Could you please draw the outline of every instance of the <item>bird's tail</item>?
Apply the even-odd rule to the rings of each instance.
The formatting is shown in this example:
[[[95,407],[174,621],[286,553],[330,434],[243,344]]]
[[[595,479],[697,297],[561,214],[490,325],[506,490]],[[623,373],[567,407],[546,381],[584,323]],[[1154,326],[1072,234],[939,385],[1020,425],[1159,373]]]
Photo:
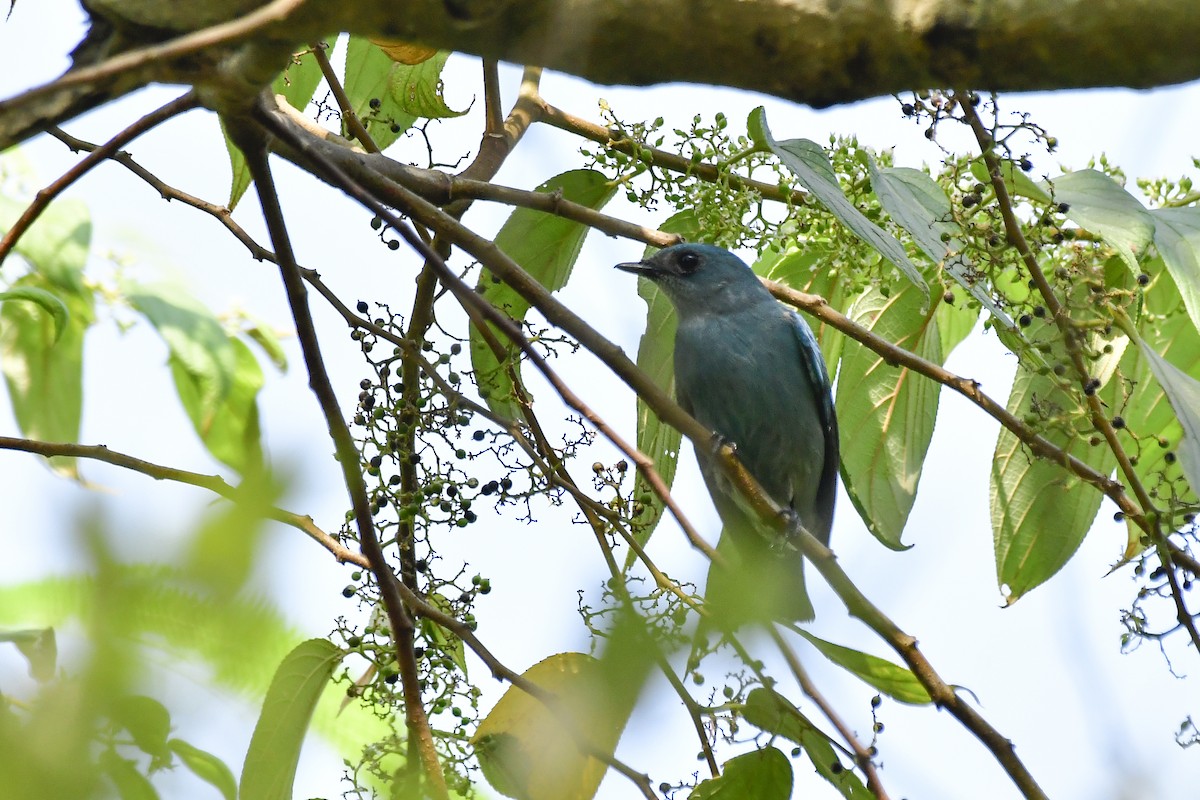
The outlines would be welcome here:
[[[728,564],[728,569],[710,565],[705,595],[707,605],[712,609],[715,623],[721,628],[735,629],[749,622],[764,622],[774,620],[809,622],[816,614],[807,593],[804,574],[804,557],[798,552],[780,552],[770,546],[764,533],[755,528],[751,530],[734,530],[727,524],[717,548]]]

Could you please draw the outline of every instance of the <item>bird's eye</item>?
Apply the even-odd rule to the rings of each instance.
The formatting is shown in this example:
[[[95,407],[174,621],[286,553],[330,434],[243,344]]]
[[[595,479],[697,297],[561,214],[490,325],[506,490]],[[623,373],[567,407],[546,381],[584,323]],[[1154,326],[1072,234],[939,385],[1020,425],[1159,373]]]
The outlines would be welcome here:
[[[678,259],[678,264],[682,272],[686,273],[690,273],[696,270],[700,263],[700,256],[692,252],[683,252]]]

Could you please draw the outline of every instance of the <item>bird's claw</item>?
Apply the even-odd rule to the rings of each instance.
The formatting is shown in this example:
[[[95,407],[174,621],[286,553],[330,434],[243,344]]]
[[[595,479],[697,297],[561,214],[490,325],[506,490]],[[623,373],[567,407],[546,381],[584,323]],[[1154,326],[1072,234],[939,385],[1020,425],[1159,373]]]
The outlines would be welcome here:
[[[717,457],[724,446],[729,446],[736,456],[738,447],[736,443],[728,439],[719,433],[713,433],[710,444],[712,457]]]
[[[778,529],[774,541],[769,545],[772,550],[779,553],[797,552],[799,548],[797,544],[803,525],[797,512],[791,508],[784,508],[779,513],[784,522],[783,528]]]

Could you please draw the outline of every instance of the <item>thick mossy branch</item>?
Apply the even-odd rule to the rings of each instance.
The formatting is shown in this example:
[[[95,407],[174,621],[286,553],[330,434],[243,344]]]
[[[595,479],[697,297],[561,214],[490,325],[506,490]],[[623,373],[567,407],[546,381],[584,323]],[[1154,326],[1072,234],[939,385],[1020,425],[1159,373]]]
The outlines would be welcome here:
[[[509,62],[543,66],[605,84],[636,85],[682,82],[719,85],[761,92],[820,108],[926,86],[965,86],[992,91],[1023,91],[1118,86],[1146,89],[1200,78],[1200,16],[1183,0],[1132,0],[1100,6],[1080,0],[1049,4],[1036,0],[983,4],[966,0],[911,0],[806,5],[789,0],[726,0],[701,4],[686,0],[578,0],[569,4],[547,0],[415,0],[408,2],[349,0],[334,4],[302,0],[225,0],[219,3],[179,4],[156,0],[95,0],[93,29],[75,51],[76,67],[59,80],[0,103],[0,149],[151,82],[186,83],[198,88],[204,101],[227,115],[244,101],[247,106],[282,64],[280,52],[338,31],[411,41]]]

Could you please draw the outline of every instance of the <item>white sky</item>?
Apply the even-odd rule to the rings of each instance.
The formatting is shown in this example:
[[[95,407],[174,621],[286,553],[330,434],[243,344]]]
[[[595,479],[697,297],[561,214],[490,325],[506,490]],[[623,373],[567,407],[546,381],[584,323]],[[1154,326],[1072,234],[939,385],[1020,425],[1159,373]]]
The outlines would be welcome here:
[[[1199,755],[1176,747],[1171,736],[1183,717],[1196,711],[1196,689],[1173,678],[1155,648],[1119,654],[1119,613],[1136,591],[1126,573],[1102,577],[1124,546],[1125,532],[1106,503],[1078,556],[1048,584],[1004,610],[995,583],[986,484],[997,425],[957,395],[946,393],[918,500],[904,538],[914,549],[894,554],[874,542],[843,495],[832,541],[842,563],[866,594],[914,636],[945,679],[977,695],[983,715],[1008,736],[1049,795],[1062,800],[1194,798]],[[0,453],[0,474],[6,489],[0,581],[6,584],[82,566],[70,553],[70,509],[102,508],[130,559],[169,558],[210,500],[201,492],[90,464],[83,468],[106,491],[98,497],[54,478],[30,457]],[[512,667],[522,669],[559,650],[587,648],[575,609],[575,589],[594,591],[604,573],[588,532],[546,511],[539,526],[477,524],[458,544],[497,586],[479,609],[480,635]],[[89,203],[98,241],[137,255],[139,276],[176,275],[217,311],[241,306],[286,329],[288,317],[272,267],[252,262],[212,219],[161,200],[137,179],[112,163],[101,167],[69,193]],[[1200,86],[1150,92],[1102,91],[1008,97],[1004,106],[1024,109],[1061,141],[1056,159],[1035,158],[1035,174],[1082,166],[1103,151],[1132,177],[1175,176],[1191,171]],[[172,392],[162,344],[144,325],[122,336],[103,321],[89,336],[83,441],[201,472],[218,468],[193,438]],[[939,156],[890,98],[818,113],[768,98],[698,87],[616,90],[548,74],[542,92],[553,104],[591,119],[602,96],[627,120],[665,116],[676,125],[723,110],[738,129],[750,109],[765,102],[777,138],[855,134],[870,147],[894,148],[897,165],[918,166]],[[405,308],[415,262],[379,247],[366,224],[370,216],[289,167],[281,167],[281,189],[301,262],[318,269],[346,299],[389,298]],[[881,775],[892,796],[940,800],[1015,797],[1017,792],[981,746],[947,714],[884,702]],[[296,469],[296,482],[285,505],[334,529],[346,504],[320,418],[307,390],[296,343],[287,341],[294,369],[282,378],[270,370],[261,403],[268,445],[276,462]],[[289,530],[274,531],[257,582],[297,626],[313,636],[326,633],[332,615],[351,611],[339,594],[348,572]],[[564,300],[632,355],[636,350],[643,315],[632,278],[611,271],[611,264],[638,256],[641,244],[590,236]],[[8,68],[0,71],[0,97],[55,76],[83,29],[73,2],[19,2],[0,34]],[[164,181],[220,203],[229,191],[224,148],[213,115],[194,111],[128,148]],[[617,753],[659,782],[698,768],[686,721],[666,694],[643,704]],[[197,691],[186,671],[168,680],[179,735],[226,758],[238,769],[256,709],[218,698],[223,713],[213,720],[211,694]],[[573,142],[562,132],[538,128],[507,163],[498,181],[526,188],[578,163]],[[587,358],[554,364],[608,420],[633,436],[633,396]],[[975,336],[955,352],[946,366],[1005,396],[1014,363],[992,337]],[[869,739],[869,690],[801,647],[817,682],[856,729]],[[889,656],[813,576],[818,636]],[[67,127],[74,134],[99,142],[176,92],[153,89]],[[327,359],[349,410],[363,374],[339,320],[314,302],[329,345]],[[338,795],[339,760],[315,742],[303,760],[297,796]],[[701,579],[704,567],[675,530],[662,528],[651,553],[673,575]],[[703,531],[719,528],[693,464],[687,463],[677,479],[677,494]],[[460,109],[480,96],[477,60],[453,58],[445,75],[450,106]],[[42,138],[25,149],[43,182],[60,175],[77,158],[55,141]],[[465,153],[478,142],[479,101],[467,122],[445,127]],[[798,759],[796,797],[836,796]],[[498,227],[504,216],[479,207],[466,220],[485,233]],[[173,797],[212,797],[192,779],[172,778]],[[265,241],[250,197],[237,211],[240,222]],[[600,790],[604,798],[629,797],[632,787],[615,775]],[[0,675],[24,671],[20,661],[0,650]],[[535,385],[544,417],[553,417],[549,390]],[[515,95],[519,71],[504,69],[505,96]],[[609,210],[652,224],[657,221],[615,203]],[[2,410],[0,431],[16,434],[10,413]],[[1177,650],[1179,671],[1191,672],[1195,662]],[[513,557],[528,565],[510,576]],[[503,687],[485,682],[493,698]]]

